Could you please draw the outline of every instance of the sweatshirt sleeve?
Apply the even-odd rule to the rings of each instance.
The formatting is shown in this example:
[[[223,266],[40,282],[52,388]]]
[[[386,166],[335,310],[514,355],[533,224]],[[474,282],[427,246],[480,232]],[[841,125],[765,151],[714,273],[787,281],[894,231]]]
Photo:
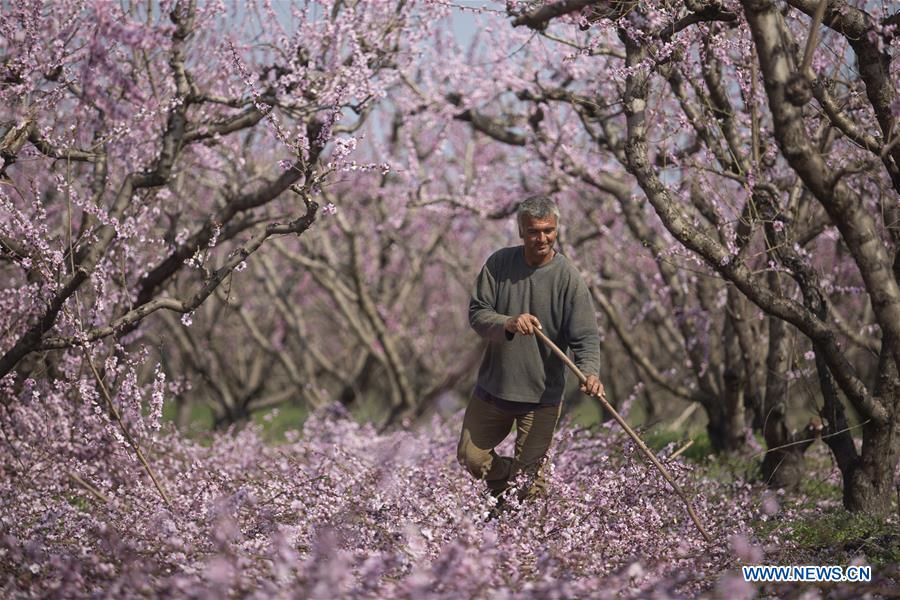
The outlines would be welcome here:
[[[482,337],[492,341],[501,342],[513,338],[505,329],[505,323],[509,317],[496,312],[495,307],[496,303],[497,283],[486,263],[476,279],[474,290],[470,299],[468,313],[470,326]]]
[[[599,375],[600,365],[600,356],[598,328],[593,302],[587,287],[584,282],[579,280],[575,289],[566,322],[566,336],[575,358],[575,363],[585,375]]]

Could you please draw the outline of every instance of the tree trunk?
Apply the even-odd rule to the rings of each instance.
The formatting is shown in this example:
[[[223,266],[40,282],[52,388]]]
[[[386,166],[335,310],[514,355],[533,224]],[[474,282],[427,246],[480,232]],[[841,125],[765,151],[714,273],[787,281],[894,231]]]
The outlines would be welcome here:
[[[762,478],[769,487],[776,488],[782,488],[790,490],[796,489],[806,474],[804,449],[793,446],[772,451],[766,453],[761,466]]]
[[[737,334],[733,320],[733,312],[729,311],[724,320],[724,368],[722,376],[722,390],[721,398],[716,398],[713,405],[707,406],[708,419],[707,430],[713,450],[718,453],[726,453],[738,451],[744,446],[746,425],[744,415],[744,391],[746,382],[744,367],[744,358],[740,350]],[[729,290],[728,299],[730,307],[737,301],[734,291]]]
[[[771,487],[792,489],[797,487],[804,474],[803,447],[787,445],[792,441],[785,420],[785,411],[788,387],[786,376],[788,368],[789,340],[785,322],[775,317],[769,317],[769,345],[767,361],[767,377],[766,390],[761,414],[757,416],[768,449],[763,459],[761,467],[763,480]],[[780,292],[779,274],[772,272],[768,274],[771,287]]]
[[[857,459],[849,462],[842,471],[844,480],[843,491],[844,506],[849,510],[877,515],[885,515],[890,513],[894,494],[894,475],[900,454],[900,411],[895,410],[887,424],[882,425],[870,419],[863,427],[863,441],[861,453]],[[875,395],[881,398],[885,405],[896,407],[900,404],[900,378],[897,365],[893,360],[893,346],[900,342],[887,336],[883,342],[879,367],[879,376],[876,384]]]
[[[190,421],[191,415],[191,404],[184,396],[176,398],[176,411],[175,424],[177,429],[183,432],[187,430],[191,423]]]
[[[717,453],[728,453],[735,452],[743,448],[745,441],[745,427],[743,411],[734,411],[727,399],[723,398],[706,403],[704,407],[708,416],[707,431],[713,451]]]
[[[880,426],[869,424],[864,427],[864,440],[862,453],[858,461],[854,462],[848,473],[844,474],[843,503],[848,510],[882,516],[890,514],[894,492],[894,472],[900,453],[900,429],[896,420],[889,426]]]
[[[787,385],[782,368],[787,363],[785,323],[776,318],[770,318],[770,354],[768,362],[770,369],[762,419],[762,431],[768,449],[763,459],[761,467],[763,482],[774,488],[795,489],[805,475],[805,467],[803,454],[808,444],[800,444],[790,445],[794,440],[786,425],[785,414]]]

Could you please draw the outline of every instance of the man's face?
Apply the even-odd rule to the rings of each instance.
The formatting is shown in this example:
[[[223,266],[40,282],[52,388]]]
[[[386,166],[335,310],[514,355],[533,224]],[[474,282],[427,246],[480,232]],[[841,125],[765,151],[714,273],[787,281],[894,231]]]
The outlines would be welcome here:
[[[543,218],[535,218],[524,215],[520,223],[520,235],[523,240],[525,248],[525,252],[530,256],[537,258],[543,258],[550,254],[555,243],[558,233],[557,222],[557,218],[553,215]]]

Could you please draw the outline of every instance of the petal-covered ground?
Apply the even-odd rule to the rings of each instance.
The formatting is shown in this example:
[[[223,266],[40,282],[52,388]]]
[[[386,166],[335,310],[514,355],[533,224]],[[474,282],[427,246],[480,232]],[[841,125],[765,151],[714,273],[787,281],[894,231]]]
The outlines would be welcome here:
[[[174,505],[169,511],[124,443],[115,452],[87,451],[104,445],[72,442],[79,437],[68,430],[69,442],[56,447],[46,439],[47,428],[18,428],[19,437],[2,446],[0,589],[5,597],[174,595],[179,597],[442,598],[534,598],[693,597],[699,594],[731,598],[751,597],[760,592],[818,597],[811,586],[760,590],[742,581],[740,564],[784,564],[795,553],[782,534],[810,515],[783,509],[778,497],[750,484],[715,476],[679,458],[666,464],[693,496],[698,514],[716,540],[711,546],[702,540],[677,497],[637,455],[628,439],[611,425],[585,429],[561,425],[548,462],[549,495],[486,522],[490,502],[456,462],[455,451],[461,415],[414,430],[381,434],[334,411],[314,415],[281,445],[267,443],[256,426],[200,442],[171,433],[143,439],[152,463]],[[754,535],[754,524],[784,522],[768,528],[765,541]],[[868,587],[875,592],[886,590],[885,573]],[[822,588],[826,594],[843,595],[840,588]],[[860,585],[841,589],[862,594]]]

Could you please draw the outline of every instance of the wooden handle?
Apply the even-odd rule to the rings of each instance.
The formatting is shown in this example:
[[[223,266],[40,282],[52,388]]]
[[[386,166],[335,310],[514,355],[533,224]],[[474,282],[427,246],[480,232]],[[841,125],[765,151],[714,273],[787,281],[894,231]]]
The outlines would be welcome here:
[[[586,381],[587,377],[568,356],[539,329],[535,327],[534,331],[538,338],[550,348],[575,374],[582,384]]]

